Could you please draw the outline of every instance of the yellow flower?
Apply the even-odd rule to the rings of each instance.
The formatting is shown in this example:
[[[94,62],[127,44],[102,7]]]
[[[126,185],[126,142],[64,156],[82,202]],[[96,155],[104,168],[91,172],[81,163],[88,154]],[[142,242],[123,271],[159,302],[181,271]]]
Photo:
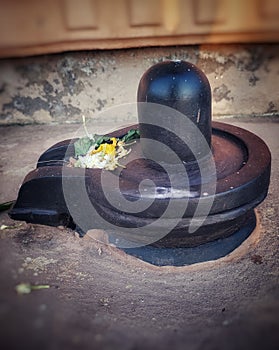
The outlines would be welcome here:
[[[97,154],[95,153],[104,152],[102,153],[110,155],[115,157],[116,153],[117,139],[114,137],[109,140],[113,142],[111,143],[104,143],[100,145],[97,149],[90,152],[90,155]]]

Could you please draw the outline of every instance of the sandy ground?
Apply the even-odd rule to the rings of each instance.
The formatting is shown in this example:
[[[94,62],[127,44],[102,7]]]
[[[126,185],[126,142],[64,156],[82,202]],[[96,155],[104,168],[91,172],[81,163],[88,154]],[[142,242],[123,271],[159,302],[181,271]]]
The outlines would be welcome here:
[[[12,227],[0,231],[0,342],[2,349],[119,349],[123,350],[150,349],[277,349],[279,341],[278,254],[278,143],[279,125],[273,122],[260,123],[256,122],[241,123],[230,120],[235,124],[253,131],[265,140],[272,151],[273,163],[271,183],[268,198],[257,208],[258,226],[248,239],[236,250],[228,256],[219,260],[182,267],[155,267],[125,254],[117,249],[97,242],[88,236],[81,239],[73,231],[62,228],[54,228],[12,221],[5,212],[0,215],[0,224]],[[27,172],[33,168],[40,153],[55,142],[65,139],[76,127],[70,126],[44,126],[6,127],[1,129],[1,202],[16,198],[18,188]],[[14,287],[22,282],[38,285],[48,285],[49,289],[37,290],[25,295],[18,295]]]

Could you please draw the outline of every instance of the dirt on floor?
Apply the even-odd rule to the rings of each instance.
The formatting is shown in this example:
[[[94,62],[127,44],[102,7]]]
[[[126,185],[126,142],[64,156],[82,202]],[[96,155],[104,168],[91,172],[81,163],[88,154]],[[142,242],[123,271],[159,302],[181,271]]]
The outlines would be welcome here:
[[[258,224],[256,229],[244,243],[228,256],[218,260],[182,267],[157,267],[146,263],[124,253],[116,248],[96,241],[88,234],[82,239],[73,231],[62,227],[54,228],[11,220],[6,211],[0,215],[0,342],[2,349],[70,349],[119,349],[123,350],[150,349],[207,349],[211,350],[268,349],[277,349],[279,344],[278,251],[278,137],[278,123],[261,124],[245,123],[241,125],[264,137],[273,153],[273,170],[268,198],[257,209]],[[19,169],[17,162],[13,160],[2,168],[2,188],[5,194],[4,198],[9,201],[9,194],[16,192],[15,186],[20,186],[22,174],[12,172]],[[38,135],[34,136],[34,126],[21,129],[21,140],[30,139],[29,151],[45,147]],[[18,146],[11,146],[6,158],[22,146],[18,130],[11,128],[5,134],[11,145],[19,142]],[[43,287],[26,294],[18,293],[15,288],[21,283]],[[51,126],[40,126],[42,135],[47,133],[61,140],[63,131],[51,134]],[[28,163],[35,162],[35,154],[29,154]],[[21,156],[17,154],[18,163],[22,163]],[[10,182],[7,176],[6,171],[10,171]],[[17,140],[11,135],[19,135]]]

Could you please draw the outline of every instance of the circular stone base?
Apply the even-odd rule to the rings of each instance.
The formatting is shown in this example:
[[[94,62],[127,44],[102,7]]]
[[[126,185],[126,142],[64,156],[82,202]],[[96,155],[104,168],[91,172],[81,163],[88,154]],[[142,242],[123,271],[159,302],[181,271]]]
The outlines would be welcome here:
[[[230,236],[212,241],[195,247],[183,248],[165,248],[150,246],[151,245],[135,248],[121,248],[126,253],[144,261],[157,266],[183,266],[218,259],[225,256],[241,245],[248,237],[252,233],[256,226],[256,217],[254,211],[251,211],[251,214],[244,225]],[[110,243],[114,243],[112,238],[110,238]]]

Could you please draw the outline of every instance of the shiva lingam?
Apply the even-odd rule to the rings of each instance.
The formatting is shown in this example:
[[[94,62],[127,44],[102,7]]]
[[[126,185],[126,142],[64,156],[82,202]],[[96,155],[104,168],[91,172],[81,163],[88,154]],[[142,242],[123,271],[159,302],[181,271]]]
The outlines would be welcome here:
[[[17,200],[10,213],[12,219],[54,226],[62,225],[85,232],[97,228],[105,229],[111,242],[128,253],[156,265],[182,265],[215,259],[226,255],[242,243],[254,230],[256,223],[254,209],[267,195],[270,176],[271,157],[267,146],[259,137],[244,129],[223,123],[211,121],[211,91],[209,83],[204,73],[192,64],[184,61],[164,61],[153,66],[145,72],[140,81],[138,89],[138,124],[131,127],[139,132],[140,136],[131,147],[131,152],[125,157],[125,168],[112,171],[101,169],[85,169],[66,167],[62,164],[74,154],[74,140],[66,140],[52,146],[40,156],[36,169],[30,172],[23,181]],[[107,136],[120,137],[130,129],[125,127]]]

